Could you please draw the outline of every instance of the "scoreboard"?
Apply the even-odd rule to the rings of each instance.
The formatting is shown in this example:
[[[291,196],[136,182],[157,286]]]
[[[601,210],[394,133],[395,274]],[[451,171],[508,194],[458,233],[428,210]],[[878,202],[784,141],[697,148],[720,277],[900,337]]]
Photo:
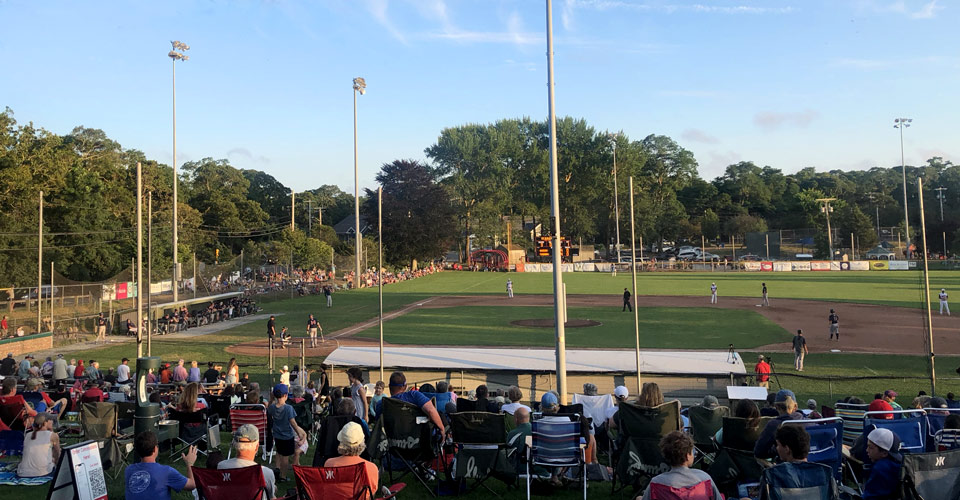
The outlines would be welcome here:
[[[536,255],[539,260],[549,260],[552,256],[552,252],[553,238],[549,236],[539,236],[536,241]],[[569,237],[560,237],[561,249],[561,258],[569,258],[571,255],[571,241]]]

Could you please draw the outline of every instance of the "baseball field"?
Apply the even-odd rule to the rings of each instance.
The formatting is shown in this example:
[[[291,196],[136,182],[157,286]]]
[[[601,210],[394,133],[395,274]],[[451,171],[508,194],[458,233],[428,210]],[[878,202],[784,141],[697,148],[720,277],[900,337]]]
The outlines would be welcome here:
[[[771,356],[780,375],[772,380],[772,389],[781,386],[794,390],[802,401],[812,397],[825,404],[848,394],[870,399],[874,393],[893,388],[902,394],[907,404],[920,388],[930,392],[926,336],[921,273],[911,271],[891,272],[775,273],[645,273],[638,276],[637,304],[642,348],[696,349],[725,349],[731,342],[742,355],[750,372],[757,353]],[[391,345],[518,346],[554,346],[551,274],[445,272],[384,287],[384,340]],[[338,345],[371,345],[379,337],[377,289],[337,292],[331,309],[320,295],[262,303],[262,314],[219,324],[222,330],[157,337],[153,342],[153,355],[168,360],[226,361],[234,355],[251,378],[269,384],[274,378],[267,369],[265,325],[268,314],[276,314],[278,328],[286,325],[295,336],[304,335],[308,313],[318,316],[327,341],[315,349],[308,349],[308,366],[313,369]],[[633,314],[622,312],[622,289],[633,288],[628,274],[566,273],[569,320],[589,320],[593,326],[566,329],[568,347],[632,348],[634,344]],[[931,274],[939,394],[960,390],[955,370],[960,362],[960,318],[937,315],[935,296],[939,289],[960,290],[960,272],[940,271]],[[135,358],[135,344],[128,342],[73,350],[64,346],[65,356],[99,360],[103,369],[116,366],[122,357]],[[789,343],[797,328],[804,330],[811,351],[802,377],[794,371]],[[840,316],[841,342],[829,342],[827,317],[832,307]],[[277,352],[277,364],[296,365],[298,352]],[[767,283],[771,307],[758,307],[761,283]],[[718,284],[719,304],[710,305],[709,284]],[[122,481],[110,482],[110,496],[122,497]],[[516,297],[506,298],[506,279],[512,279]],[[517,326],[520,320],[533,320],[545,326]],[[419,498],[421,493],[410,484],[411,496]]]

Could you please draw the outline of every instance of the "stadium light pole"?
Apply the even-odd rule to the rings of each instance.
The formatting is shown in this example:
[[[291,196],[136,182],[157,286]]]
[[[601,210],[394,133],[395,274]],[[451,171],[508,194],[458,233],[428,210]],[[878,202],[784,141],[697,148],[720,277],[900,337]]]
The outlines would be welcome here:
[[[636,346],[637,393],[639,395],[642,391],[641,366],[641,361],[639,337],[639,331],[638,308],[636,303],[637,287],[636,262],[632,260],[631,265],[631,269],[633,293],[633,299],[635,302],[633,309],[634,315],[634,323]],[[634,253],[636,251],[635,228],[633,179],[631,175],[629,178],[630,199],[631,239],[631,248]]]
[[[907,186],[905,172],[905,161],[903,141],[903,130],[911,126],[912,118],[896,118],[894,128],[899,129],[900,135],[901,163],[904,203],[905,228],[906,248],[905,255],[909,260],[910,256],[910,247],[911,237],[909,229],[909,223],[907,199]]]
[[[826,216],[828,239],[828,245],[830,256],[830,261],[834,260],[834,255],[832,243],[832,232],[830,224],[830,218],[829,214],[834,210],[830,205],[830,202],[836,200],[836,198],[823,198],[819,199],[814,200],[822,204],[821,210]]]
[[[137,348],[137,357],[140,358],[143,354],[143,296],[142,292],[143,270],[142,211],[142,171],[141,162],[137,162],[137,191],[136,195],[137,205],[136,213],[137,219],[137,255],[136,284],[137,296],[136,300],[137,308],[137,334],[136,338]]]
[[[361,270],[361,265],[360,261],[362,236],[360,227],[359,194],[358,159],[357,132],[357,93],[364,96],[366,85],[364,78],[356,77],[353,81],[354,141],[354,163],[355,185],[355,274],[354,283],[355,289],[359,290],[360,286]]]
[[[379,341],[380,381],[385,380],[384,369],[383,340],[383,281],[382,273],[383,268],[382,229],[382,185],[378,190],[378,268],[377,272],[378,282],[379,314],[378,318],[379,328]]]
[[[188,61],[190,56],[186,56],[183,52],[189,50],[190,47],[184,43],[179,41],[171,41],[173,49],[167,54],[172,60],[172,91],[173,127],[173,159],[172,163],[173,173],[173,212],[172,235],[173,268],[172,273],[172,285],[173,303],[178,300],[178,211],[178,183],[176,153],[176,83],[175,70],[177,61]]]
[[[557,155],[557,133],[555,108],[553,54],[552,11],[552,0],[546,0],[547,61],[548,71],[548,107],[550,140],[549,145],[550,172],[551,226],[553,242],[553,285],[556,346],[557,389],[561,404],[567,404],[565,336],[565,328],[563,311],[565,306],[562,302],[563,280],[562,276],[559,197]]]
[[[937,198],[939,199],[940,207],[940,217],[941,223],[944,219],[943,212],[943,201],[945,197],[942,192],[947,190],[947,188],[941,186],[933,190],[937,191]]]
[[[924,281],[924,288],[926,303],[926,314],[928,335],[929,357],[931,389],[931,395],[936,396],[935,356],[933,342],[933,330],[930,291],[929,274],[927,254],[927,245],[923,199],[922,184],[922,178],[918,176],[917,183],[920,208],[921,228],[921,234],[923,247]]]
[[[621,263],[620,223],[619,217],[618,198],[618,189],[616,151],[618,134],[613,134],[607,133],[612,142],[613,152],[613,166],[614,188],[615,229],[616,239],[617,264]]]

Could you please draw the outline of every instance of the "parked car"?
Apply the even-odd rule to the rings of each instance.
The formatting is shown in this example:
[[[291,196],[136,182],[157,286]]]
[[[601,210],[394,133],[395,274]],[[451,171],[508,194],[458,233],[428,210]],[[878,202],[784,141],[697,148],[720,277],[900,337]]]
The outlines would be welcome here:
[[[753,254],[746,254],[741,256],[737,259],[740,261],[759,261],[762,259],[758,256]]]

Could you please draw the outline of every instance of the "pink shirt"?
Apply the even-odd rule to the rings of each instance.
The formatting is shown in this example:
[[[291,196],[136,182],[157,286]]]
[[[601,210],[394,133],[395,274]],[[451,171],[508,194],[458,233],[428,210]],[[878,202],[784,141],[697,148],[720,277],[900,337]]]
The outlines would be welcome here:
[[[338,467],[354,465],[360,463],[364,463],[367,473],[367,480],[372,492],[376,495],[378,491],[379,475],[379,471],[376,465],[357,456],[340,456],[327,459],[323,467]]]

